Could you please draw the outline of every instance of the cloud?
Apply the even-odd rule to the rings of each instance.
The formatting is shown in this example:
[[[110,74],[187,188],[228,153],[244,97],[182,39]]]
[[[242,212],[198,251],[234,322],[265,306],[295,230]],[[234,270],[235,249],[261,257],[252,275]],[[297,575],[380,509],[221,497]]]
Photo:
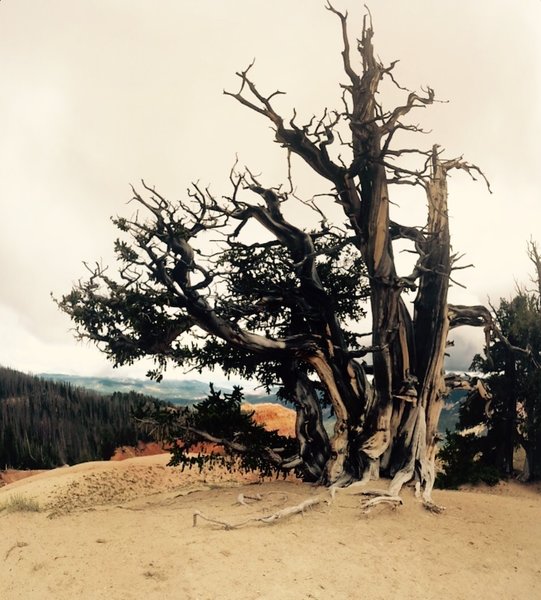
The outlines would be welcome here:
[[[207,183],[219,194],[226,190],[227,176],[236,153],[271,185],[279,184],[285,173],[285,155],[275,143],[267,122],[222,95],[223,88],[235,90],[239,82],[234,73],[257,57],[253,73],[264,91],[285,90],[288,94],[276,100],[286,115],[296,105],[301,121],[327,107],[340,106],[341,44],[337,19],[313,0],[247,0],[182,2],[165,0],[156,5],[140,0],[89,3],[60,0],[46,4],[22,0],[0,4],[0,54],[3,58],[2,93],[0,100],[0,160],[4,171],[0,182],[0,278],[1,327],[10,337],[9,356],[34,371],[66,361],[70,368],[103,369],[103,357],[82,353],[67,331],[69,324],[52,303],[49,293],[62,294],[83,274],[82,260],[110,262],[114,232],[108,216],[131,213],[129,184],[144,179],[172,199],[181,196],[191,179]],[[429,83],[441,99],[450,100],[412,116],[433,133],[417,141],[429,147],[434,141],[446,146],[449,156],[462,155],[482,167],[491,180],[494,194],[456,173],[450,183],[450,206],[453,246],[477,267],[455,275],[469,290],[453,287],[453,302],[478,303],[513,292],[514,280],[524,281],[529,273],[524,244],[541,220],[541,205],[535,177],[541,158],[541,69],[540,2],[526,0],[513,6],[488,0],[447,2],[380,0],[372,8],[378,53],[386,63],[400,57],[395,74],[410,89]],[[422,220],[425,202],[422,196],[393,190],[400,218],[415,224]],[[294,169],[302,192],[308,195],[328,188],[297,164]],[[350,9],[352,31],[359,30],[364,10],[356,0],[343,0],[340,7]],[[385,105],[399,98],[399,90],[391,90]]]

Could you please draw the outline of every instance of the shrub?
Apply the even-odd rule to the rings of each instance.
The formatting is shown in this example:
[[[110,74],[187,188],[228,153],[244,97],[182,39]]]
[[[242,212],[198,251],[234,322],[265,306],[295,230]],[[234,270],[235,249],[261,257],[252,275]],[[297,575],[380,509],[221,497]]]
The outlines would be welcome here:
[[[492,486],[497,484],[501,478],[501,474],[495,466],[487,463],[484,459],[483,449],[487,439],[471,434],[464,435],[458,432],[451,433],[447,431],[446,444],[439,450],[438,457],[442,464],[442,471],[438,474],[436,482],[437,487],[456,489],[462,484],[477,484],[482,482]]]
[[[6,510],[7,513],[14,512],[40,512],[41,508],[39,502],[32,498],[28,498],[20,494],[14,494],[8,498],[8,500],[2,505],[0,505],[0,510]]]

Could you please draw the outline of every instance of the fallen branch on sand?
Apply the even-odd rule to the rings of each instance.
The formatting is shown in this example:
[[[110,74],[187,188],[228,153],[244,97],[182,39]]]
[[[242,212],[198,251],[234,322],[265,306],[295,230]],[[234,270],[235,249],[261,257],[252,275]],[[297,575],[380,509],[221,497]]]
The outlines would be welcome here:
[[[399,506],[403,505],[403,499],[399,496],[395,496],[385,495],[383,496],[376,496],[369,499],[366,499],[361,502],[361,508],[362,512],[366,514],[373,508],[378,505],[385,504],[395,509]],[[370,495],[368,494],[362,494],[365,495]]]
[[[445,507],[443,506],[438,505],[432,502],[428,501],[424,500],[426,501],[423,501],[423,507],[430,512],[437,514],[441,514],[445,509]]]
[[[364,514],[368,513],[374,506],[385,504],[395,509],[399,506],[403,505],[403,501],[401,497],[397,495],[391,495],[388,491],[380,489],[370,489],[354,493],[353,495],[368,497],[361,501],[361,509]],[[357,482],[346,488],[341,488],[337,486],[331,487],[330,492],[333,499],[338,491],[347,489],[350,490],[356,487],[362,487],[366,482]]]
[[[307,509],[321,503],[330,503],[329,497],[317,496],[303,501],[300,504],[282,509],[274,513],[257,517],[252,517],[238,523],[232,523],[206,516],[199,510],[194,511],[193,516],[193,526],[196,527],[198,517],[204,520],[221,526],[227,530],[237,529],[253,522],[260,522],[268,524],[273,523],[278,520],[286,518],[295,514],[302,513]]]

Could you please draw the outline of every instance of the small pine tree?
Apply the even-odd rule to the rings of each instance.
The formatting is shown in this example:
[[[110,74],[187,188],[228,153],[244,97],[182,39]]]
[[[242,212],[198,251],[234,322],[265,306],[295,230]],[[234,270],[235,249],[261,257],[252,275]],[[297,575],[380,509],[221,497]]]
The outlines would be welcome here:
[[[444,468],[439,478],[439,484],[445,487],[456,487],[463,483],[484,481],[490,484],[514,474],[514,455],[517,448],[522,445],[526,453],[526,470],[522,478],[530,480],[541,478],[541,369],[540,365],[541,341],[541,309],[539,295],[521,291],[511,300],[502,299],[495,311],[495,318],[499,331],[491,344],[489,358],[475,357],[471,368],[486,374],[485,382],[490,390],[491,398],[488,406],[477,398],[474,392],[461,407],[456,433],[448,433],[447,442],[438,455]],[[481,429],[485,432],[480,436],[460,433],[475,428]]]
[[[257,472],[264,478],[284,472],[282,466],[297,453],[297,444],[295,439],[282,436],[275,431],[269,431],[253,420],[254,412],[242,411],[243,393],[240,387],[235,386],[232,392],[223,394],[211,384],[207,398],[190,408],[157,403],[140,407],[135,417],[144,429],[150,429],[171,447],[172,457],[169,465],[185,468],[211,469],[216,465],[224,466],[230,471]]]

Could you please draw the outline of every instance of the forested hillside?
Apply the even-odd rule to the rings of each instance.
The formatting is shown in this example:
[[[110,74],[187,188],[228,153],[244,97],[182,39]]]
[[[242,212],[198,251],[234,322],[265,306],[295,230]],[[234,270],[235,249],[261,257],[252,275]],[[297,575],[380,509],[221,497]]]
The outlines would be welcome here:
[[[54,382],[6,368],[0,367],[0,468],[36,469],[110,458],[115,448],[121,445],[134,445],[142,436],[138,434],[130,415],[132,408],[145,400],[145,396],[131,392],[126,394],[117,392],[107,396],[73,386],[68,383]]]

